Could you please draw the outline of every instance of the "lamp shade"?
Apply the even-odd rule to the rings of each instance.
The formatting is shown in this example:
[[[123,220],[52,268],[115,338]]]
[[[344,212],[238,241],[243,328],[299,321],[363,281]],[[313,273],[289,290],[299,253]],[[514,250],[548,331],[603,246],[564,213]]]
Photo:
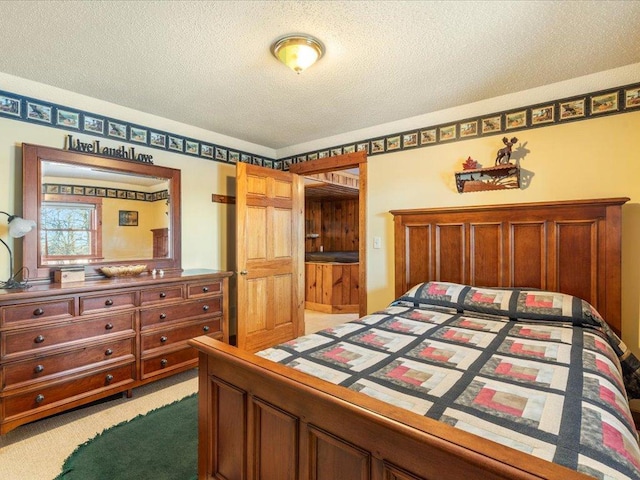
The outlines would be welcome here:
[[[313,37],[306,35],[290,35],[278,39],[272,46],[271,50],[274,56],[287,66],[299,74],[322,57],[324,53],[324,47],[321,42]]]
[[[27,220],[20,217],[15,216],[9,220],[9,235],[14,238],[18,238],[22,237],[32,230],[36,227],[36,222],[33,220]]]

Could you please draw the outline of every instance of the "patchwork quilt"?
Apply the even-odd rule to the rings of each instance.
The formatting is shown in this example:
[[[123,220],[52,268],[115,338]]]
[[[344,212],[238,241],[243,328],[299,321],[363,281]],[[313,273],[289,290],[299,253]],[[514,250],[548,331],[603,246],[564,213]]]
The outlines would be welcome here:
[[[629,358],[626,347],[609,329],[596,310],[584,300],[560,293],[511,289],[487,289],[449,283],[430,282],[416,286],[384,310],[351,322],[298,338],[258,353],[263,357],[422,415],[445,422],[455,427],[600,479],[640,479],[640,450],[630,411],[619,357]]]

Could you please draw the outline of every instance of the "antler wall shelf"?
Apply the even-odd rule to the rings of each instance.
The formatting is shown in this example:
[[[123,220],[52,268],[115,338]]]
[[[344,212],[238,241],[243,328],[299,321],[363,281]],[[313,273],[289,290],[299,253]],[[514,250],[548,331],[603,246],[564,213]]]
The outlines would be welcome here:
[[[512,164],[507,164],[493,167],[470,169],[455,173],[457,190],[461,193],[506,189],[520,188],[520,167]]]

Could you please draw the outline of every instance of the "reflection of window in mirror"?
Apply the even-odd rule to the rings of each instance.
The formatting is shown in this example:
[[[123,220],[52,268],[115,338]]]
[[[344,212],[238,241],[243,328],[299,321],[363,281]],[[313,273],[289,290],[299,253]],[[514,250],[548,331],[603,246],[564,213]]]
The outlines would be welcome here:
[[[84,202],[72,201],[75,197],[68,197],[67,200],[42,202],[40,224],[40,237],[42,260],[44,264],[53,263],[87,263],[102,258],[101,243],[101,203],[98,198],[93,202]]]

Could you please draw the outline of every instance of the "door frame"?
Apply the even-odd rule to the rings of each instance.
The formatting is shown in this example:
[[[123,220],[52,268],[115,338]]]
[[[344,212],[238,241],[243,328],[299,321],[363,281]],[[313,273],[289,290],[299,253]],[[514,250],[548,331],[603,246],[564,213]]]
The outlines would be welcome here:
[[[289,171],[298,175],[307,175],[355,168],[359,168],[359,203],[358,207],[359,223],[359,313],[360,317],[367,315],[367,286],[366,249],[367,243],[366,239],[367,189],[367,156],[365,151],[357,152],[307,161],[291,165]]]

